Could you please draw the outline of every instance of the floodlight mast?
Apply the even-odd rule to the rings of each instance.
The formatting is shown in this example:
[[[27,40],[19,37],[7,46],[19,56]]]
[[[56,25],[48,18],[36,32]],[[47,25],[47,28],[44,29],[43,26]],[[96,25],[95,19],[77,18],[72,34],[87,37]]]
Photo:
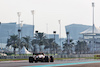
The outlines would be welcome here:
[[[62,49],[61,38],[61,20],[58,20],[59,24],[59,29],[60,41],[61,51]]]
[[[94,33],[94,2],[92,2],[93,12],[93,22],[92,20],[93,24],[93,35]]]
[[[34,37],[34,10],[31,11],[31,12],[33,16],[33,39]]]
[[[93,12],[93,19],[92,17],[93,21],[92,19],[93,24],[93,28],[92,33],[94,34],[94,6],[94,2],[92,2]],[[94,41],[94,35],[93,36],[93,55],[95,53],[94,48],[95,48]]]
[[[34,24],[34,10],[30,11],[32,12],[33,18],[33,26]]]
[[[19,41],[19,55],[20,53],[20,31],[21,33],[20,24],[20,20],[21,12],[17,12],[18,18],[18,29]]]
[[[21,12],[17,12],[18,18],[18,22],[20,28],[20,20]]]
[[[35,28],[34,21],[34,10],[31,11],[33,18],[33,41],[34,39],[34,29],[35,31],[34,26]]]

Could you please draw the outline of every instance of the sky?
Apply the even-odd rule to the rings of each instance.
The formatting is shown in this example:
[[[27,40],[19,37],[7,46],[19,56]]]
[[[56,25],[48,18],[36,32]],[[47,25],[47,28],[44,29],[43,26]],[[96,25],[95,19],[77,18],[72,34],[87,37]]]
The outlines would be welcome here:
[[[32,10],[36,11],[34,13],[34,20],[35,30],[38,30],[40,32],[44,32],[50,34],[52,34],[54,30],[55,31],[56,31],[58,35],[60,31],[59,32],[60,27],[59,29],[59,24],[58,20],[61,20],[61,37],[66,37],[65,28],[66,25],[69,25],[74,23],[75,24],[92,25],[92,2],[96,3],[95,4],[95,10],[94,8],[95,12],[94,11],[95,15],[95,21],[95,25],[99,27],[100,25],[100,0],[0,0],[0,21],[1,23],[18,22],[18,17],[17,12],[21,12],[21,21],[23,21],[23,24],[31,24],[32,26],[33,22],[33,17],[31,11]]]

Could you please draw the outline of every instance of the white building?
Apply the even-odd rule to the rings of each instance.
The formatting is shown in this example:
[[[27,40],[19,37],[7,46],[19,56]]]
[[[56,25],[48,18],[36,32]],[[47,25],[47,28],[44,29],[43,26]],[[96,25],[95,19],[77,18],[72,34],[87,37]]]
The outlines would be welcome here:
[[[88,46],[90,49],[89,53],[100,53],[100,28],[99,28],[95,26],[94,27],[94,33],[93,31],[93,27],[91,27],[88,29],[80,33],[84,36],[83,37],[82,40],[86,41],[88,44]]]

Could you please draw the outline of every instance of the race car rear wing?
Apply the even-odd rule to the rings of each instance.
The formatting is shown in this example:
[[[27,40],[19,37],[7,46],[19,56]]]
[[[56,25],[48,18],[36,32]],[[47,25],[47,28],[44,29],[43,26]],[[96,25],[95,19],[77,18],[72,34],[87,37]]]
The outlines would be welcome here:
[[[33,55],[42,55],[40,54],[44,55],[44,53],[33,53]]]

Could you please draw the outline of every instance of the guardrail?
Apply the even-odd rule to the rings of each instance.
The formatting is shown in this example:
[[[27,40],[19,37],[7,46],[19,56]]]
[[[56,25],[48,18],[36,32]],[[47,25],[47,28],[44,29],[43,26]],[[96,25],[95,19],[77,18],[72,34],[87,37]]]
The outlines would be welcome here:
[[[97,57],[99,55],[97,54],[79,54],[81,55],[77,54],[67,55],[62,55],[64,54],[60,55],[54,55],[55,58],[72,58],[85,57]],[[0,59],[28,59],[29,57],[30,56],[25,56],[21,55],[19,56],[0,56]],[[99,57],[100,59],[100,54]]]
[[[94,57],[94,54],[75,54],[69,55],[65,55],[61,54],[63,55],[56,55],[53,57],[58,58],[72,58],[85,57]]]
[[[28,59],[30,57],[28,56],[0,56],[0,59]]]

